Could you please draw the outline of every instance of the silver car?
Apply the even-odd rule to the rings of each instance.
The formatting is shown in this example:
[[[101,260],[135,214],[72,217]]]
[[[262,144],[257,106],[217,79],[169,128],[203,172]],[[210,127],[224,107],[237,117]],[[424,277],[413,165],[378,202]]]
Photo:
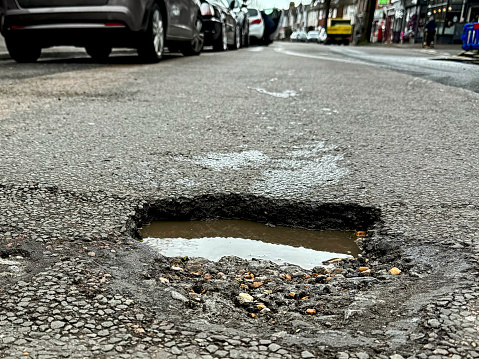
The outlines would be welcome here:
[[[181,52],[186,55],[198,55],[202,50],[204,39],[200,9],[200,0],[0,0],[0,32],[4,36],[10,56],[18,62],[34,62],[40,57],[42,48],[65,45],[84,47],[89,55],[97,61],[106,61],[113,47],[127,47],[137,49],[139,55],[147,62],[156,62],[161,59],[165,46]]]

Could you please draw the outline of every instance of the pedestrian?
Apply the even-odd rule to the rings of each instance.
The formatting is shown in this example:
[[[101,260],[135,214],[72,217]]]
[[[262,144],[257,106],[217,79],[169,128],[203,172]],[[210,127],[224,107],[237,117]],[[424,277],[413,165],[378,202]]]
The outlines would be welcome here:
[[[435,37],[437,24],[432,16],[429,20],[425,25],[426,37],[426,48],[430,48],[432,43],[434,43],[434,39]]]

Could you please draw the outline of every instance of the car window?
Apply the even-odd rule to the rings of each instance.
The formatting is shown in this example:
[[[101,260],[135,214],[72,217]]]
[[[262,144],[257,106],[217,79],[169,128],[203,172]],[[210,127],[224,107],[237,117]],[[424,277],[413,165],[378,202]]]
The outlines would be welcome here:
[[[252,16],[256,16],[258,15],[258,11],[255,9],[248,9],[248,15],[254,17]]]
[[[331,22],[331,26],[347,25],[351,25],[351,24],[350,20],[332,20]]]

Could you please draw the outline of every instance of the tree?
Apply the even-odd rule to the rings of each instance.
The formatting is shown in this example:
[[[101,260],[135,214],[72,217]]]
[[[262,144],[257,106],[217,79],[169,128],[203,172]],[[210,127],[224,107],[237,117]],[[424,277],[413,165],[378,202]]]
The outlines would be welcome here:
[[[324,5],[325,16],[324,17],[324,26],[327,30],[329,14],[331,7],[331,0],[325,0]]]
[[[374,20],[374,12],[376,5],[376,0],[367,0],[367,6],[365,11],[363,14],[363,18],[361,26],[362,26],[361,31],[361,35],[359,39],[360,44],[361,43],[369,43],[370,41],[372,29],[372,25]]]

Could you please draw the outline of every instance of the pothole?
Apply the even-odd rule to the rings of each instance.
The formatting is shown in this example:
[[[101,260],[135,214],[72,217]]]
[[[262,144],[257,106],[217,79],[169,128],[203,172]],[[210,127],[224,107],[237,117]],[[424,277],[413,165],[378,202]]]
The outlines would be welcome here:
[[[268,260],[279,264],[288,263],[298,265],[306,269],[311,269],[322,262],[335,258],[344,258],[350,256],[356,256],[361,252],[356,242],[356,234],[351,231],[340,231],[326,230],[320,231],[267,225],[259,223],[241,220],[214,220],[212,221],[168,221],[154,222],[143,228],[140,232],[145,243],[167,257],[202,257],[212,261],[216,261],[225,256],[234,255],[241,258],[251,260]]]
[[[216,262],[222,257],[232,255],[247,259],[268,260],[278,263],[287,263],[296,264],[304,268],[310,268],[332,258],[356,256],[361,252],[354,240],[356,231],[368,231],[379,221],[380,211],[374,208],[351,204],[324,203],[320,204],[314,202],[281,200],[249,195],[233,194],[222,194],[184,198],[160,200],[143,208],[143,213],[138,213],[138,226],[144,229],[136,235],[145,239],[145,242],[167,257],[203,257]]]

